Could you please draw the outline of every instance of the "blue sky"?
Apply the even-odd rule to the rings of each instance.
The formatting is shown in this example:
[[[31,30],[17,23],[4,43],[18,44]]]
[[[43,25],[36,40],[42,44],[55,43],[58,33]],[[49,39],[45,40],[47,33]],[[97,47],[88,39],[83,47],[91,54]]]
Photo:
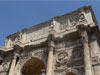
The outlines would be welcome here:
[[[5,39],[7,35],[17,32],[24,28],[30,27],[32,26],[48,20],[55,16],[59,16],[70,12],[76,10],[76,9],[81,7],[84,6],[92,5],[92,7],[94,11],[98,24],[100,24],[100,20],[99,22],[100,16],[100,1],[98,0],[90,1],[92,0],[86,1],[87,0],[81,1],[77,0],[77,1],[72,0],[66,1],[38,1],[40,0],[36,1],[15,1],[17,0],[12,1],[8,1],[6,0],[2,1],[0,0],[0,46],[3,45]]]

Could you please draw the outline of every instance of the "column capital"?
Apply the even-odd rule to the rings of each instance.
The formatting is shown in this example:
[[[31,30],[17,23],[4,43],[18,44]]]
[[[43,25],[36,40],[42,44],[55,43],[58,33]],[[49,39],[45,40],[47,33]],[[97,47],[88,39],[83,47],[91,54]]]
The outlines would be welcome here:
[[[48,41],[48,53],[50,51],[54,51],[55,45],[56,44],[52,41]]]
[[[47,40],[47,45],[48,49],[47,52],[52,51],[54,51],[55,45],[55,34],[53,33],[49,33]]]
[[[50,40],[48,42],[48,47],[53,47],[54,49],[55,45],[54,41]]]

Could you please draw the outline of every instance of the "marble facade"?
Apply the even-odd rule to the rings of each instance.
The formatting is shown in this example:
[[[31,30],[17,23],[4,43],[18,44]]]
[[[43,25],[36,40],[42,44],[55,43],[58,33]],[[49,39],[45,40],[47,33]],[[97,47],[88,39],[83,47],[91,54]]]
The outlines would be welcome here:
[[[94,14],[91,6],[84,6],[74,11],[64,15],[55,17],[50,20],[31,27],[30,28],[26,28],[14,34],[8,35],[5,41],[5,42],[4,46],[0,47],[0,75],[40,75],[43,73],[45,73],[47,75],[100,75],[100,38],[100,33],[98,25]]]

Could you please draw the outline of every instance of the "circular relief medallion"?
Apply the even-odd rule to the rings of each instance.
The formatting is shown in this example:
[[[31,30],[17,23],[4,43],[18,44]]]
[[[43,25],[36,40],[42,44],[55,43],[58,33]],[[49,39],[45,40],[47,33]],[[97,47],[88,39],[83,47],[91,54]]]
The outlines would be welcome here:
[[[55,61],[59,64],[63,64],[63,65],[67,63],[68,61],[68,53],[66,52],[62,52],[58,53],[57,57],[57,61]]]

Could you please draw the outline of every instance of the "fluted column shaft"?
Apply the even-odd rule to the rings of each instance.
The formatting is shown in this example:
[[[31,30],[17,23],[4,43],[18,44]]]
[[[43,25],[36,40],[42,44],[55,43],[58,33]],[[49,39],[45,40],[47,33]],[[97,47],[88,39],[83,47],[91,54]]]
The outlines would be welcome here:
[[[12,61],[11,67],[9,73],[9,75],[14,75],[15,66],[16,62],[16,56],[15,56]]]
[[[48,53],[48,57],[47,70],[46,75],[53,75],[53,56],[54,46],[54,42],[52,41],[49,42]]]
[[[90,53],[88,43],[88,36],[86,31],[85,29],[82,33],[82,39],[84,52],[84,58],[85,70],[85,75],[92,75],[92,69],[91,64]]]

